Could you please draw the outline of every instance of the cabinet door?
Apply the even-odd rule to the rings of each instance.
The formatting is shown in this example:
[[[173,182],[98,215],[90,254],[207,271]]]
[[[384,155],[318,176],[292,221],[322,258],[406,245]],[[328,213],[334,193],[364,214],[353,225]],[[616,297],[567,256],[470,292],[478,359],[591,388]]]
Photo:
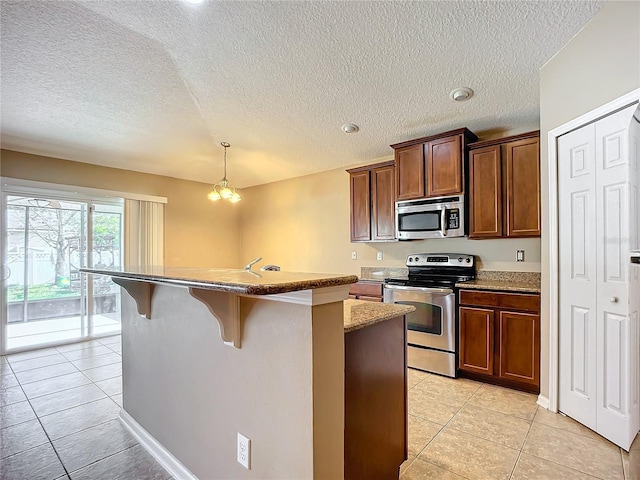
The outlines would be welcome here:
[[[394,169],[393,165],[373,169],[371,175],[371,189],[373,210],[372,214],[372,240],[393,240],[395,237],[395,208]]]
[[[540,362],[540,315],[505,311],[499,311],[499,330],[498,334],[499,352],[499,367],[498,376],[503,379],[539,386]]]
[[[540,182],[539,137],[504,144],[506,163],[506,235],[512,237],[539,237],[541,232]]]
[[[443,138],[429,142],[425,146],[426,170],[426,192],[428,197],[436,197],[455,194],[461,194],[463,190],[462,175],[462,161],[461,136]]]
[[[470,229],[469,238],[492,238],[502,236],[502,185],[501,152],[499,144],[471,151],[469,155],[469,173]]]
[[[425,176],[424,165],[423,144],[419,144],[397,149],[395,153],[396,184],[397,200],[404,200],[425,197]]]
[[[370,171],[364,171],[350,174],[351,190],[351,241],[371,241],[371,224],[370,207],[371,203],[370,192]]]
[[[493,375],[494,367],[493,363],[494,355],[494,310],[464,307],[460,307],[459,312],[460,342],[459,367],[461,370],[488,375]]]

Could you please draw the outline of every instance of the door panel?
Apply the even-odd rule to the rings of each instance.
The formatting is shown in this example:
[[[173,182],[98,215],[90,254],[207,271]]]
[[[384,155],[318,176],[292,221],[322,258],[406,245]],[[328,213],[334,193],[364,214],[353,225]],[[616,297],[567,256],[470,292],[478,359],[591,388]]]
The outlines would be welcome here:
[[[456,136],[435,140],[425,144],[426,172],[427,196],[435,197],[462,193],[462,173],[461,140],[461,136]]]
[[[623,255],[622,251],[628,251],[627,239],[624,234],[628,229],[624,219],[629,218],[623,214],[627,212],[627,204],[626,185],[621,183],[603,186],[602,209],[604,213],[602,218],[604,245],[602,250],[603,268],[603,274],[602,279],[603,283],[624,283],[623,288],[626,289],[626,265],[628,261],[627,255]]]
[[[588,360],[590,356],[596,354],[591,350],[589,326],[594,321],[589,317],[593,315],[589,309],[573,306],[571,320],[571,335],[570,364],[572,367],[570,371],[570,392],[586,399],[595,399],[595,393],[593,390],[594,384],[590,380],[589,375],[590,371],[587,370]]]
[[[91,202],[65,198],[62,194],[45,196],[12,193],[4,193],[2,198],[6,220],[2,223],[4,248],[2,262],[3,268],[2,325],[3,351],[23,350],[76,341],[102,334],[116,333],[120,331],[120,290],[107,276],[96,279],[80,273],[80,268],[87,266],[117,267],[122,265],[122,205],[116,202],[112,205],[97,205],[94,210]]]
[[[460,307],[459,312],[460,340],[459,368],[466,371],[488,375],[493,375],[494,369],[494,310],[476,308]]]
[[[539,316],[534,314],[499,311],[499,349],[500,355],[499,376],[503,379],[532,384],[538,386],[539,382],[540,348],[540,333]]]
[[[629,298],[629,291],[633,291],[633,281],[629,273],[629,249],[637,237],[635,222],[631,220],[637,201],[629,198],[638,184],[630,164],[628,132],[634,105],[558,138],[558,158],[560,285],[560,389],[559,406],[561,411],[583,423],[618,445],[628,448],[639,427],[638,412],[632,413],[629,408],[630,398],[637,397],[637,392],[630,393],[629,388],[637,388],[637,379],[632,381],[630,372],[638,369],[637,344],[637,338],[629,339],[632,331],[637,336],[637,326],[633,325],[633,296]]]
[[[595,177],[595,126],[592,124],[558,138],[559,214],[559,258],[560,262],[559,281],[559,341],[560,347],[559,410],[593,429],[596,424],[596,330],[597,294],[596,269],[596,229],[594,212],[596,207]]]
[[[351,241],[366,241],[371,240],[371,223],[370,208],[371,204],[370,189],[370,171],[355,173],[351,174],[351,226]]]
[[[630,206],[629,193],[629,145],[628,130],[635,105],[606,117],[595,123],[596,157],[599,161],[599,169],[595,177],[598,207],[596,211],[596,221],[599,240],[597,254],[598,303],[597,342],[597,432],[619,445],[625,445],[628,441],[631,419],[626,398],[630,365],[629,350],[624,346],[628,341],[629,289]]]
[[[603,320],[604,322],[604,350],[603,355],[604,359],[605,383],[603,408],[616,412],[625,416],[628,410],[625,402],[626,394],[625,388],[627,371],[626,358],[627,353],[625,337],[627,327],[626,317],[605,312]]]
[[[504,147],[506,154],[506,229],[507,236],[541,236],[540,187],[539,139],[535,138],[508,143]]]
[[[393,240],[395,237],[395,193],[394,186],[395,182],[394,169],[393,165],[372,169],[371,176],[373,215],[373,219],[372,240]]]
[[[83,253],[86,249],[87,207],[85,203],[59,200],[54,198],[33,197],[17,195],[6,195],[7,216],[5,238],[5,256],[3,263],[7,269],[8,276],[5,280],[6,349],[21,349],[80,339],[88,335],[85,306],[86,290],[76,273],[84,260]]]
[[[425,165],[423,149],[423,144],[420,144],[402,148],[395,151],[395,162],[396,190],[397,200],[404,200],[425,197]]]
[[[470,151],[469,168],[470,226],[470,238],[483,238],[499,237],[503,234],[502,200],[502,175],[500,146],[494,146]]]
[[[587,257],[588,251],[586,247],[585,240],[595,226],[590,220],[589,210],[590,204],[593,200],[590,196],[593,192],[585,191],[571,192],[571,207],[572,211],[571,220],[571,230],[572,234],[571,251],[571,278],[589,281],[592,273],[591,268],[591,259]]]

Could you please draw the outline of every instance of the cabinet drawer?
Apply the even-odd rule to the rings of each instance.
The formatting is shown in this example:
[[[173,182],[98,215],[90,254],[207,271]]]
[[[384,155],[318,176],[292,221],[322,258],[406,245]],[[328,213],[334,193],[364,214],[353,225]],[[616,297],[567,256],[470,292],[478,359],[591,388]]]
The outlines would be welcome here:
[[[469,305],[487,307],[501,308],[539,313],[540,309],[540,296],[536,294],[523,294],[486,291],[464,290],[460,290],[459,305]]]
[[[375,297],[383,297],[383,284],[380,282],[357,282],[356,284],[351,284],[349,292],[350,295],[364,296]]]

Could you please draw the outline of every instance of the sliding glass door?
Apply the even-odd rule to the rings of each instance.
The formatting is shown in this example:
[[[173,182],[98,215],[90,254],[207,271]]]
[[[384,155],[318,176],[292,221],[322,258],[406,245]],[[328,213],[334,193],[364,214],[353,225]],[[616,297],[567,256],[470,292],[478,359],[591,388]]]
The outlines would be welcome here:
[[[117,333],[120,329],[120,290],[107,278],[92,278],[78,271],[83,266],[120,266],[122,262],[122,204],[117,202],[101,203],[54,196],[44,196],[4,193],[3,248],[3,327],[4,351],[10,351],[62,343],[106,334]]]

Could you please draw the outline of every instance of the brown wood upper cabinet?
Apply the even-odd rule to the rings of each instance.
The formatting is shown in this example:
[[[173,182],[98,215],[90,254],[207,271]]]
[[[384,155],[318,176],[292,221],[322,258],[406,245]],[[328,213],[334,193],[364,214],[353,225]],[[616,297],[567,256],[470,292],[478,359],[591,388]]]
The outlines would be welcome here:
[[[469,238],[527,237],[537,237],[541,235],[539,130],[523,134],[499,139],[469,144]]]
[[[347,170],[350,175],[350,189],[351,221],[350,234],[352,242],[389,241],[395,239],[395,215],[394,162],[390,161]]]
[[[466,146],[470,142],[477,140],[477,136],[467,129],[463,128],[440,134],[391,145],[395,152],[395,166],[396,200],[404,200],[460,194],[464,192],[464,170]]]

